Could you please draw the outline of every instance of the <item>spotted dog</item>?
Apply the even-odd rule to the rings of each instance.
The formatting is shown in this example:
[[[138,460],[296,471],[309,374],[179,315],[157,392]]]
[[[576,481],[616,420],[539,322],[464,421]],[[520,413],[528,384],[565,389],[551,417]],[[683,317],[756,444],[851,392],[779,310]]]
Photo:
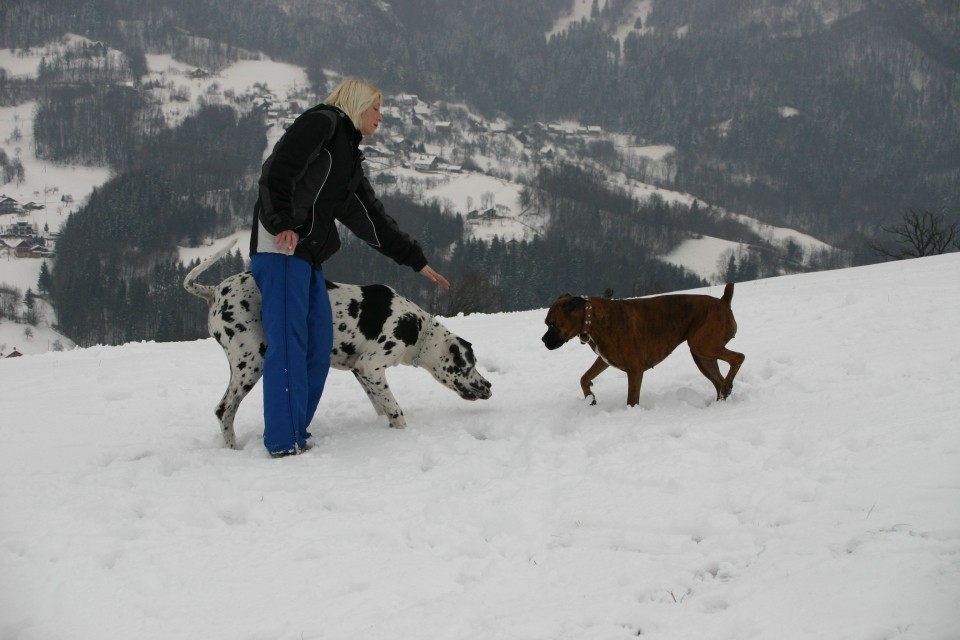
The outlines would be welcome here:
[[[417,366],[426,370],[439,382],[467,400],[491,398],[491,384],[476,370],[476,361],[471,344],[448,330],[417,305],[383,285],[359,286],[326,282],[334,319],[334,332],[331,367],[352,371],[366,393],[378,415],[386,415],[391,428],[404,428],[406,424],[403,413],[387,383],[384,369],[401,364]],[[234,419],[240,403],[262,376],[264,355],[267,347],[261,321],[261,297],[252,274],[247,271],[228,277],[215,287],[200,284],[195,281],[207,268],[231,249],[232,242],[190,271],[183,282],[186,290],[208,302],[208,330],[225,351],[230,367],[229,385],[216,409],[225,443],[229,448],[237,448],[234,426]]]

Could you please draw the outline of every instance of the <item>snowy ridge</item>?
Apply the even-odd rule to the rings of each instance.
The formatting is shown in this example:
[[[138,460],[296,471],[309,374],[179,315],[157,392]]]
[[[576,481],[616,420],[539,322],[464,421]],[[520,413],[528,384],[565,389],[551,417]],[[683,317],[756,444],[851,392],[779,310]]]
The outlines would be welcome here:
[[[960,253],[945,256],[737,284],[733,304],[740,331],[730,346],[748,356],[729,401],[718,404],[683,347],[645,376],[640,407],[627,409],[625,375],[607,371],[596,380],[597,407],[579,399],[578,378],[594,359],[588,348],[574,342],[552,353],[541,345],[544,310],[450,318],[444,324],[473,343],[481,369],[494,385],[492,400],[467,404],[414,368],[391,369],[389,377],[411,427],[389,431],[348,373],[334,371],[312,429],[316,447],[296,458],[269,460],[259,441],[261,397],[254,389],[236,418],[242,451],[224,450],[212,411],[228,380],[226,361],[214,340],[91,348],[0,360],[5,406],[0,432],[0,637],[21,640],[204,638],[208,639],[604,639],[956,639],[960,618],[960,431],[955,427],[960,376],[960,344],[956,336]]]

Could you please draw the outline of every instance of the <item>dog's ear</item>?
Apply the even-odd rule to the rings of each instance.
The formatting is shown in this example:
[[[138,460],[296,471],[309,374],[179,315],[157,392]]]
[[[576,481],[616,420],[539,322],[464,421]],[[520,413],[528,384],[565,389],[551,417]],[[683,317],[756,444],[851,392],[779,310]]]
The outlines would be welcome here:
[[[581,309],[585,306],[586,302],[583,298],[570,296],[569,294],[565,294],[568,299],[564,300],[562,307],[565,313],[571,313],[577,309]]]

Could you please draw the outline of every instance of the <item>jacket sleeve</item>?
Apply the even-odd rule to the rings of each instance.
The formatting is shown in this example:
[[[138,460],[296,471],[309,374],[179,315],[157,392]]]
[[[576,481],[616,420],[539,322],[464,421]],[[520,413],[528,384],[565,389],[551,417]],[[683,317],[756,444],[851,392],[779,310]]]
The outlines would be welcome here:
[[[356,235],[383,254],[399,264],[409,267],[418,272],[424,268],[428,263],[419,243],[401,230],[395,220],[387,214],[381,202],[376,196],[367,178],[364,175],[354,195],[355,201],[345,208],[337,218]]]
[[[269,158],[264,163],[259,181],[259,194],[262,205],[260,218],[266,229],[274,234],[301,226],[306,220],[299,220],[294,212],[294,193],[297,183],[331,138],[335,130],[336,120],[323,110],[302,115],[289,128],[277,143]]]

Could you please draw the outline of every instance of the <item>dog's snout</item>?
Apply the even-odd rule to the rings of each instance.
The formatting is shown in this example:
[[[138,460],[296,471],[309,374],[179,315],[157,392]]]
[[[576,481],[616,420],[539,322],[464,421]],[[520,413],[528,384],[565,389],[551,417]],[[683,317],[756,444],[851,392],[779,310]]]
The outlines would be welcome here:
[[[563,345],[566,342],[551,326],[543,336],[542,340],[546,348],[553,351]]]
[[[474,387],[476,394],[479,399],[489,399],[492,395],[492,384],[486,380],[482,380],[479,385],[474,385]]]
[[[492,384],[484,378],[480,378],[479,380],[471,381],[465,384],[455,380],[454,386],[460,397],[467,400],[488,399],[492,396]]]

